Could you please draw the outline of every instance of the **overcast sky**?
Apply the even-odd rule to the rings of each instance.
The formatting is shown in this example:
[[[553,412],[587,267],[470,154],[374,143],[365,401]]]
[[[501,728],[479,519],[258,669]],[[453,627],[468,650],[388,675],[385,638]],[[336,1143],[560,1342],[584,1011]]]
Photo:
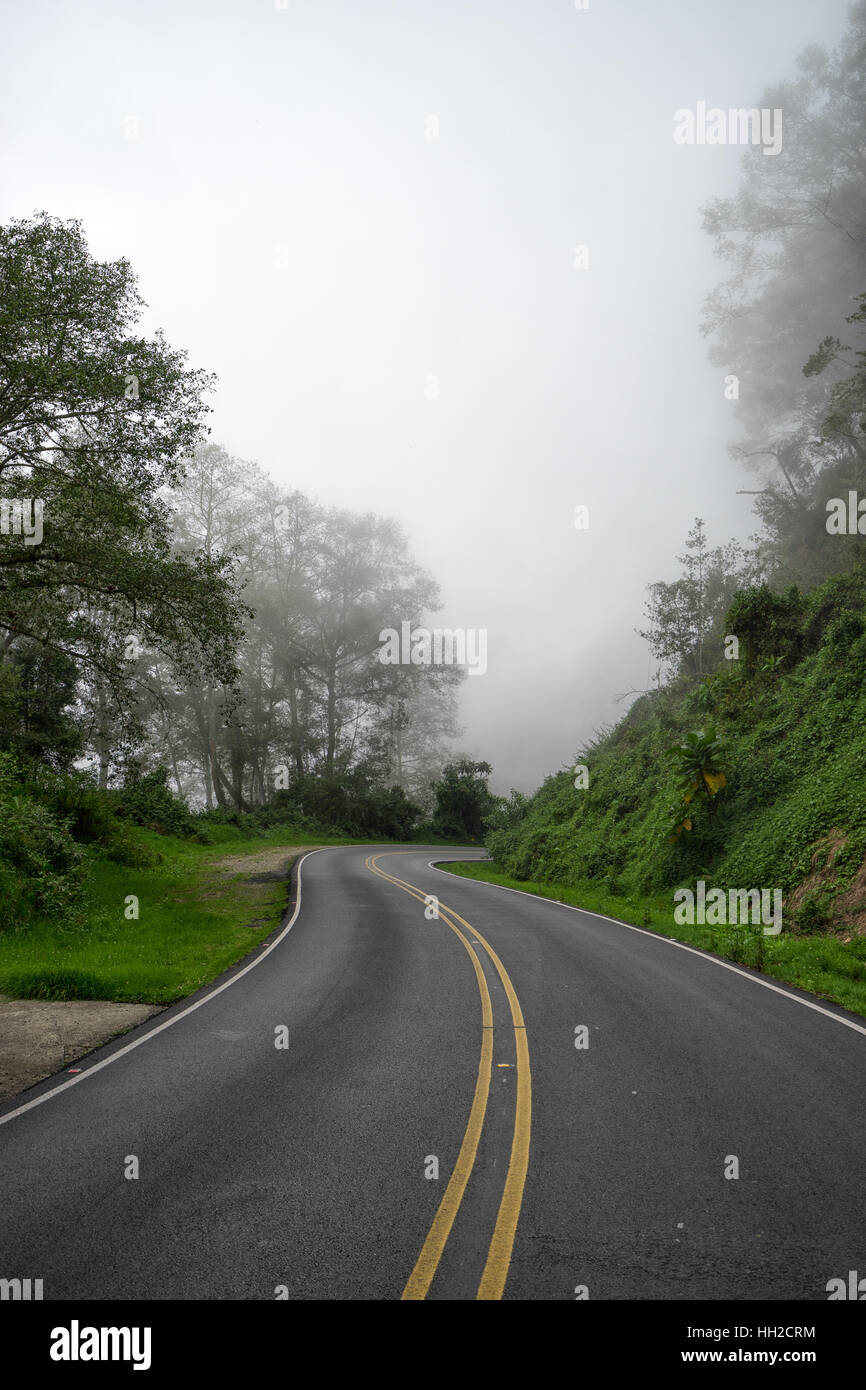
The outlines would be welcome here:
[[[845,24],[845,0],[633,0],[577,10],[572,0],[289,0],[283,9],[270,0],[3,0],[0,58],[0,221],[41,210],[82,220],[95,256],[130,258],[150,308],[146,322],[220,378],[211,419],[214,440],[323,502],[397,517],[443,591],[439,625],[488,629],[488,672],[464,682],[462,748],[495,764],[494,787],[530,790],[549,772],[571,764],[582,741],[625,710],[614,697],[648,684],[648,650],[638,635],[647,582],[677,575],[674,558],[696,513],[705,516],[712,544],[755,530],[743,477],[726,453],[738,430],[698,329],[701,300],[724,273],[700,224],[699,205],[736,187],[736,147],[683,147],[672,140],[676,108],[753,106],[768,84],[794,75],[796,54],[811,41],[835,45]],[[574,529],[576,505],[590,507],[589,530]],[[588,246],[589,269],[575,270],[576,245]]]

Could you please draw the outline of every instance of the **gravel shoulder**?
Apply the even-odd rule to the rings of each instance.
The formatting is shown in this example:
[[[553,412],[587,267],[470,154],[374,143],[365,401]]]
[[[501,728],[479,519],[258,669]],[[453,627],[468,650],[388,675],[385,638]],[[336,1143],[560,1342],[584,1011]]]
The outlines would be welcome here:
[[[0,996],[0,1101],[8,1100],[24,1090],[72,1065],[89,1052],[161,1011],[163,1006],[102,1001],[62,1001],[16,1000]]]

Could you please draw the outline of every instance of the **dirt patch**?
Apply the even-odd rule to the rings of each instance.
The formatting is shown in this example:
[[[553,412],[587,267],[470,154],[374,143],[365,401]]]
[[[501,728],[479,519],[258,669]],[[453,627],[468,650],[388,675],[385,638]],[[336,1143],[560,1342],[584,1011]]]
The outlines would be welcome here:
[[[267,874],[274,876],[287,877],[292,863],[298,856],[314,846],[292,847],[269,848],[250,854],[236,854],[212,861],[211,867],[227,874],[255,873],[260,875]]]
[[[71,1065],[89,1052],[162,1010],[161,1006],[118,1003],[107,1001],[68,1001],[14,1000],[0,996],[0,1100],[7,1100],[40,1081]]]
[[[240,883],[233,885],[233,891],[244,892],[247,888],[251,897],[255,896],[257,886],[267,882],[282,882],[288,879],[292,864],[308,847],[272,847],[250,854],[233,854],[212,861],[208,867],[211,880],[210,886],[201,883],[188,892],[176,894],[176,900],[180,902],[191,900],[214,899],[222,897],[226,891],[231,880],[241,879]]]
[[[838,929],[845,928],[853,934],[860,935],[866,934],[866,858],[864,858],[848,889],[838,895],[834,904],[834,925]]]
[[[788,896],[786,909],[796,916],[811,916],[816,927],[844,934],[843,939],[850,940],[853,935],[866,935],[866,857],[846,890],[839,892],[836,862],[841,851],[848,844],[848,836],[840,829],[834,828],[816,842],[811,858],[810,873]]]

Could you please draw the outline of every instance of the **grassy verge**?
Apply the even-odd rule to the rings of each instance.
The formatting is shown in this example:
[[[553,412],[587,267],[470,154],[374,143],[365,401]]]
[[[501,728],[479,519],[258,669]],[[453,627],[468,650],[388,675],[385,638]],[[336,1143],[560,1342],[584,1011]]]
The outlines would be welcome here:
[[[514,880],[487,863],[442,863],[439,867],[460,876],[519,890],[603,914],[695,946],[719,956],[759,970],[781,981],[801,988],[866,1017],[866,936],[845,943],[833,935],[781,933],[779,937],[765,937],[760,930],[681,925],[674,923],[672,894],[642,897],[610,895],[591,883],[582,886]]]
[[[137,829],[134,835],[159,861],[144,867],[128,867],[91,850],[86,901],[81,911],[68,921],[44,918],[23,929],[0,932],[0,992],[16,998],[93,999],[167,1004],[190,994],[243,957],[278,925],[287,903],[288,882],[269,875],[265,866],[219,864],[229,857],[317,845],[354,843],[343,837],[316,836],[281,825],[252,838],[231,826],[210,827],[213,843],[205,845]],[[138,919],[126,917],[130,896],[138,899]]]

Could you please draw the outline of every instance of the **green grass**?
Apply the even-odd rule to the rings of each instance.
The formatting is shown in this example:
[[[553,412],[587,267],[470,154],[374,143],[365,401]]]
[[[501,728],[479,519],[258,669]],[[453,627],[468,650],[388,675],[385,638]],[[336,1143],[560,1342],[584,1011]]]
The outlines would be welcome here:
[[[758,930],[675,924],[673,894],[616,896],[604,891],[596,884],[541,883],[514,879],[503,874],[496,866],[474,862],[443,862],[439,867],[460,876],[518,890],[596,912],[712,952],[718,956],[757,969],[780,981],[801,988],[866,1017],[866,936],[845,943],[832,936],[782,933],[777,937],[766,937]]]
[[[211,826],[212,843],[207,845],[136,829],[136,839],[160,858],[158,863],[142,868],[122,866],[91,850],[85,908],[71,920],[42,919],[23,929],[0,932],[0,992],[15,998],[92,999],[168,1004],[196,990],[244,956],[278,926],[288,900],[288,881],[250,882],[257,874],[249,871],[234,875],[216,869],[213,862],[232,854],[251,854],[270,847],[357,843],[340,837],[317,836],[280,825],[252,838],[231,826]],[[139,899],[139,920],[125,919],[125,900],[132,894]]]

